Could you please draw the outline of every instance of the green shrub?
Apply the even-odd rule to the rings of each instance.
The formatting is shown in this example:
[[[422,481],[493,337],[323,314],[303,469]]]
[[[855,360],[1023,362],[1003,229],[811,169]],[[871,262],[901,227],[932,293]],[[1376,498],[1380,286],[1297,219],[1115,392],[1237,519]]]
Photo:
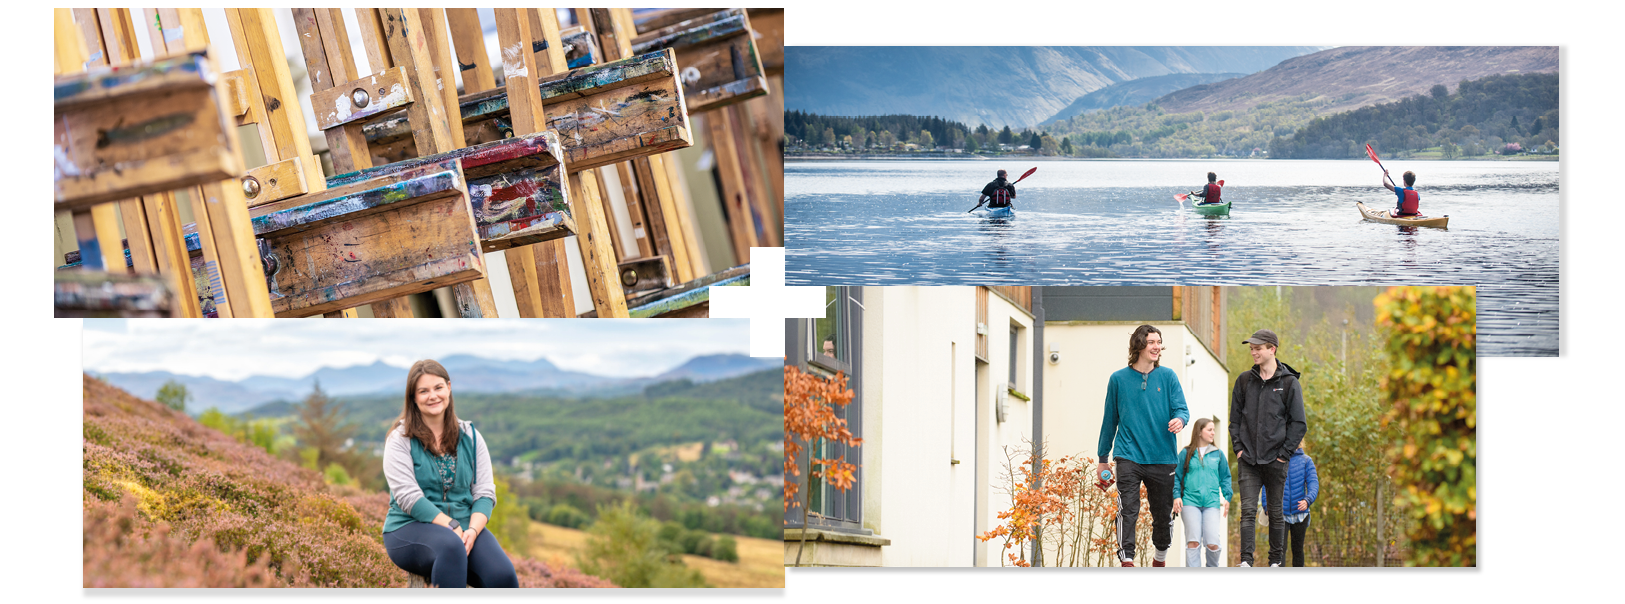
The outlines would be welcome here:
[[[1397,434],[1387,447],[1399,489],[1393,500],[1415,520],[1409,532],[1413,555],[1405,564],[1423,566],[1476,566],[1476,293],[1474,287],[1395,287],[1376,298],[1377,323],[1390,331],[1387,347],[1390,369],[1381,382],[1390,407],[1382,422],[1395,428]]]
[[[327,484],[336,485],[349,485],[354,483],[348,472],[341,466],[335,463],[327,466],[324,471],[324,479]]]
[[[590,528],[586,546],[577,556],[578,566],[587,574],[605,578],[622,587],[705,587],[705,583],[698,571],[686,567],[678,557],[670,555],[659,539],[661,527],[659,523],[643,515],[631,500],[598,508],[598,519]]]
[[[583,528],[592,520],[586,513],[565,503],[560,503],[555,505],[547,513],[545,522],[558,526],[575,529]]]
[[[721,535],[716,540],[710,557],[719,560],[734,563],[738,562],[739,558],[736,539],[731,535]]]

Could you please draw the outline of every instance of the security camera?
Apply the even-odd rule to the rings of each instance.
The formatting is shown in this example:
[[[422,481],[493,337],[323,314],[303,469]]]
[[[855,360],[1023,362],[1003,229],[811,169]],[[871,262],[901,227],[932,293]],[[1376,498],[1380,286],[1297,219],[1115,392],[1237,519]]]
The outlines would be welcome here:
[[[1196,362],[1196,358],[1194,357],[1187,357],[1187,366],[1190,366],[1195,364]]]
[[[1060,360],[1060,351],[1051,351],[1049,354],[1049,362],[1052,364],[1058,364]]]

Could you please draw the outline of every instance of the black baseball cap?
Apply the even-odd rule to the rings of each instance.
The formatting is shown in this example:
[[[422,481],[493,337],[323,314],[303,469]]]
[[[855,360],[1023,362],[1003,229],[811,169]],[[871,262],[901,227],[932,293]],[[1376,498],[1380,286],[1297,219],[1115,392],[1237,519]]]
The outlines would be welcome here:
[[[1278,348],[1279,347],[1277,335],[1273,331],[1266,329],[1260,329],[1253,333],[1251,337],[1243,341],[1244,344],[1252,344],[1267,345]]]

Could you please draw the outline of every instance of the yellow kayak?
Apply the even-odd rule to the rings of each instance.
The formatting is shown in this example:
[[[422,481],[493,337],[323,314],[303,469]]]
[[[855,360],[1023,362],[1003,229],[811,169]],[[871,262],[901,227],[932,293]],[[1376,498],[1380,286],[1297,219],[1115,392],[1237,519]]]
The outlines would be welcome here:
[[[1373,209],[1357,201],[1356,206],[1364,218],[1371,221],[1406,226],[1420,226],[1447,229],[1449,216],[1436,217],[1421,216],[1411,217],[1392,217],[1387,209]]]

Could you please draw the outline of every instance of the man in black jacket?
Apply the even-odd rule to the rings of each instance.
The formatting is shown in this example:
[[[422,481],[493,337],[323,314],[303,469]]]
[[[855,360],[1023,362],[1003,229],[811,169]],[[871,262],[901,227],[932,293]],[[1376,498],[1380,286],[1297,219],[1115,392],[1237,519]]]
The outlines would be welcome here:
[[[1007,172],[1001,169],[996,172],[996,179],[985,185],[977,204],[986,202],[989,207],[1006,207],[1012,205],[1016,194],[1014,184],[1007,181]]]
[[[1299,445],[1307,429],[1299,373],[1276,359],[1278,338],[1272,330],[1261,329],[1245,340],[1255,364],[1250,371],[1241,375],[1234,385],[1229,415],[1231,443],[1236,453],[1241,496],[1240,549],[1241,566],[1252,566],[1260,486],[1264,489],[1270,521],[1270,566],[1280,566],[1284,563],[1285,525],[1280,503],[1290,455]]]

